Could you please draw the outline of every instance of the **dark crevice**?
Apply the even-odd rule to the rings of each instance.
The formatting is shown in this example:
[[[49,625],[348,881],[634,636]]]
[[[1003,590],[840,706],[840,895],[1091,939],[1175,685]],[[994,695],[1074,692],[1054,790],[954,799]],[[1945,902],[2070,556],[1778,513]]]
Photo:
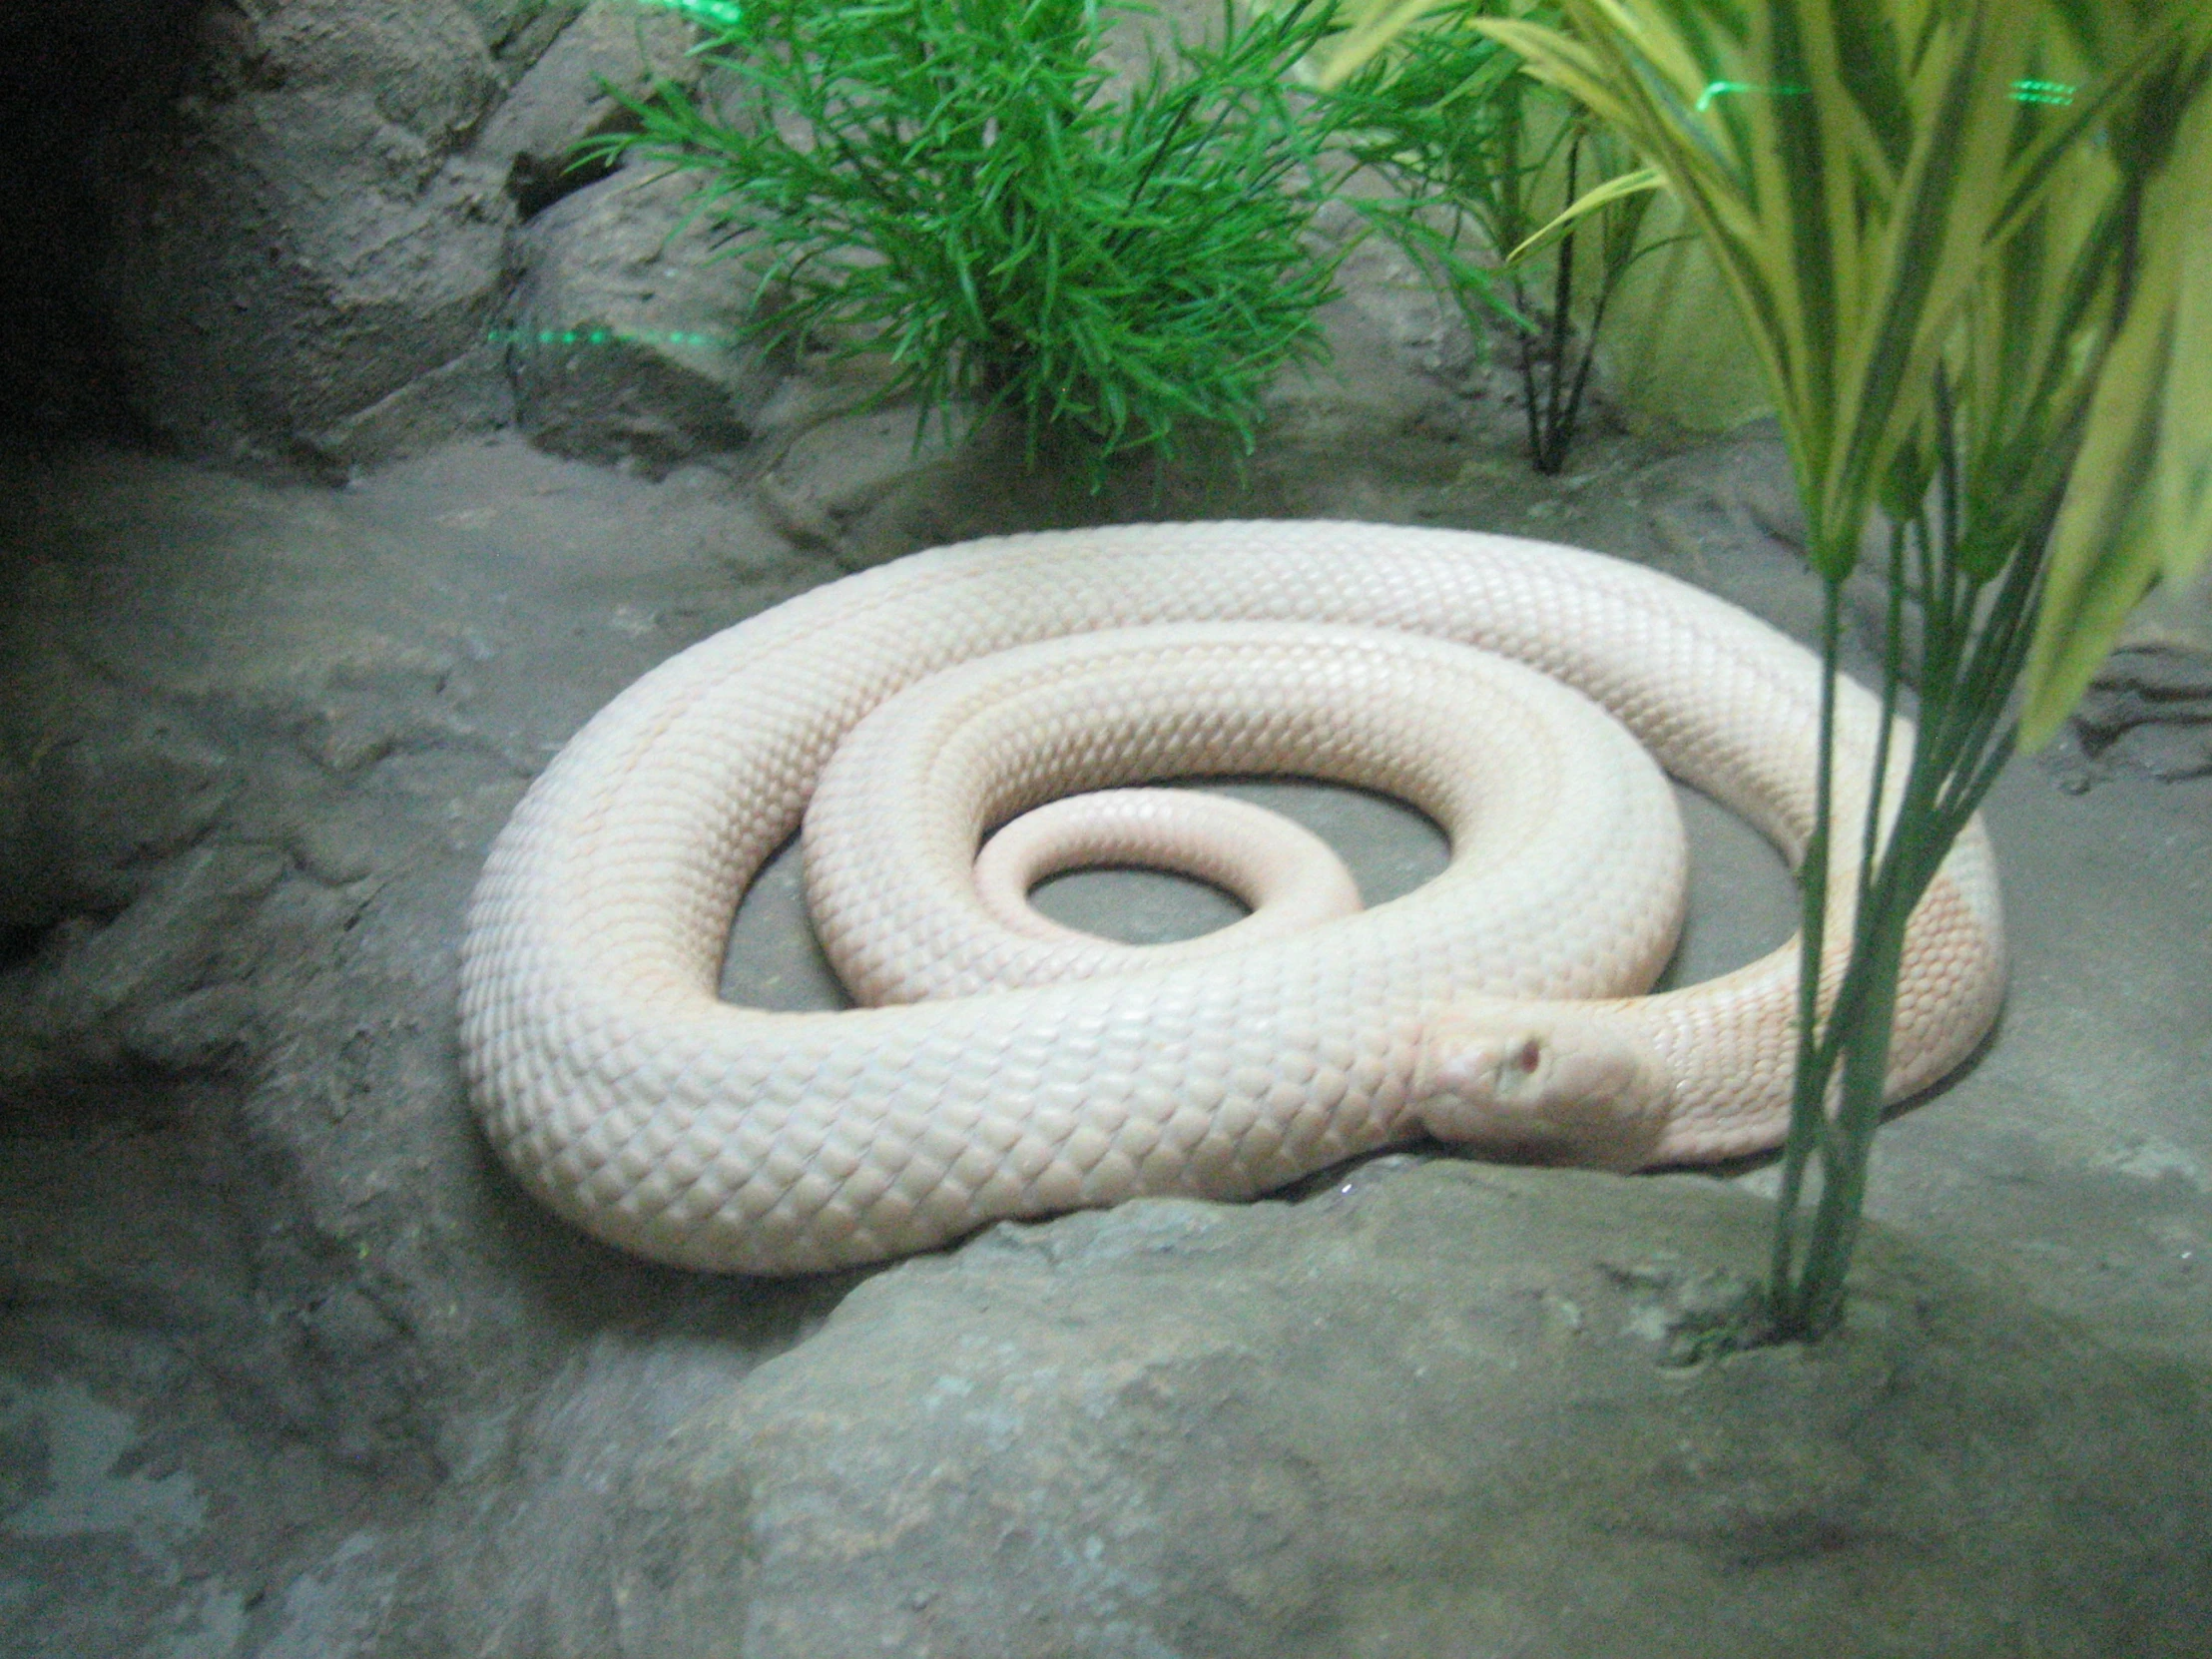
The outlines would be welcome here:
[[[34,958],[57,924],[53,922],[0,924],[0,973],[25,965]]]
[[[514,157],[506,187],[517,208],[518,219],[525,223],[560,201],[610,177],[619,171],[619,163],[597,159],[570,165],[563,157],[547,162],[525,153]]]
[[[177,94],[202,6],[182,0],[115,0],[108,4],[57,4],[0,23],[0,440],[16,446],[88,436],[144,446],[151,435],[129,404],[115,346],[112,313],[98,282],[108,250],[106,202],[116,186],[116,171],[135,162],[135,145],[120,139],[130,113],[160,106]]]

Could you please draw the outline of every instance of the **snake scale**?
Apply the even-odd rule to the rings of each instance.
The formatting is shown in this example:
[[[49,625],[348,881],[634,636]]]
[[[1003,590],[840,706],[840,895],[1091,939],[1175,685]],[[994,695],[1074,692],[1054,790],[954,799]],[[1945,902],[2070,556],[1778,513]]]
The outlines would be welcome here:
[[[1472,532],[1307,521],[1130,526],[1001,537],[928,551],[821,587],[698,643],[640,679],[584,727],[534,783],[495,841],[469,910],[460,970],[463,1061],[489,1142],[531,1192],[591,1235],[650,1257],[699,1269],[777,1274],[827,1269],[939,1247],[982,1225],[1162,1193],[1249,1198],[1345,1158],[1427,1134],[1484,1148],[1625,1168],[1718,1160],[1772,1147],[1787,1122],[1797,944],[1701,985],[1646,995],[1673,931],[1632,888],[1676,878],[1647,795],[1580,795],[1636,764],[1551,718],[1519,669],[1467,692],[1505,702],[1511,737],[1467,763],[1565,807],[1536,834],[1478,786],[1453,784],[1430,753],[1468,723],[1425,713],[1451,647],[1478,647],[1571,688],[1606,711],[1672,775],[1734,808],[1797,861],[1811,828],[1820,671],[1811,653],[1739,610],[1662,574],[1573,548]],[[923,849],[923,882],[973,854],[979,830],[1042,795],[1179,771],[1294,770],[1391,788],[1446,823],[1463,898],[1424,889],[1286,939],[1168,954],[1130,971],[987,990],[963,977],[980,959],[1046,947],[951,939],[952,977],[923,1000],[816,1014],[726,1005],[716,991],[731,920],[753,873],[795,831],[839,743],[897,715],[894,693],[1003,655],[1022,705],[992,728],[988,692],[961,693],[982,715],[936,716],[933,821],[896,830]],[[1993,857],[1978,819],[1960,836],[1912,919],[1900,988],[1889,1094],[1917,1093],[1965,1059],[1996,1018],[2005,968]],[[1839,705],[1840,778],[1864,777],[1881,719],[1874,697],[1847,683]],[[1856,870],[1841,856],[1831,882],[1831,941],[1847,936]],[[1641,848],[1648,873],[1609,876],[1591,844]],[[1838,844],[1854,846],[1865,797],[1839,789]],[[1189,656],[1206,711],[1178,712],[1175,664]],[[894,969],[903,947],[859,939],[838,950]],[[1506,877],[1479,857],[1486,836],[1511,845]],[[1089,649],[1104,692],[1059,660]],[[1398,718],[1436,729],[1393,749]]]

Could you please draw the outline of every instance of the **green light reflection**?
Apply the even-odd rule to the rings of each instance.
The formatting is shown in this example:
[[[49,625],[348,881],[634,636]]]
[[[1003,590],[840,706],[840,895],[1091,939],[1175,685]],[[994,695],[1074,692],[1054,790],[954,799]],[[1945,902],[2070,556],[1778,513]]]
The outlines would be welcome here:
[[[639,4],[673,11],[698,20],[735,28],[743,22],[743,7],[728,0],[638,0]]]
[[[738,340],[695,330],[616,329],[603,326],[534,329],[496,326],[486,330],[486,342],[495,346],[529,347],[534,346],[603,345],[634,343],[710,349],[733,349]]]
[[[2015,102],[2062,106],[2070,105],[2078,89],[2070,84],[2038,79],[2022,79],[2012,83],[2011,94]],[[1717,80],[1707,84],[1693,108],[1699,112],[1705,111],[1717,97],[1728,93],[1764,92],[1774,96],[1805,96],[1809,89],[1803,86],[1784,84],[1768,87],[1753,83]]]

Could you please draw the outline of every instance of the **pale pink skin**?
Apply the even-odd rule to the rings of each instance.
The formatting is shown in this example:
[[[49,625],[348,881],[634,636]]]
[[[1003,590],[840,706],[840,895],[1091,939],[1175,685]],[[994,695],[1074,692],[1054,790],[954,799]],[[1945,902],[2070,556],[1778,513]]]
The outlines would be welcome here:
[[[1738,810],[1794,859],[1808,834],[1820,670],[1809,653],[1738,610],[1660,574],[1574,549],[1469,532],[1309,521],[1116,527],[997,539],[916,555],[816,590],[689,648],[618,697],[545,769],[495,843],[471,906],[461,954],[461,1051],[488,1141],[535,1196],[603,1241],[690,1268],[768,1273],[813,1271],[940,1247],[984,1225],[1160,1193],[1235,1200],[1423,1133],[1625,1167],[1738,1157],[1776,1145],[1788,1122],[1797,993],[1796,942],[1719,980],[1645,996],[1633,979],[1664,939],[1640,921],[1631,948],[1610,942],[1604,861],[1532,843],[1533,888],[1503,882],[1481,895],[1502,919],[1484,941],[1442,924],[1431,888],[1258,948],[1089,979],[837,1013],[783,1013],[725,1005],[716,992],[732,915],[755,871],[794,831],[831,757],[893,693],[978,658],[1115,629],[1253,622],[1321,624],[1479,647],[1540,670],[1604,708],[1673,775]],[[1913,920],[1903,965],[1889,1097],[1926,1089],[1971,1053],[1996,1017],[2005,966],[1992,852],[1977,823],[1962,833]],[[1317,666],[1307,732],[1333,766],[1390,741],[1378,704]],[[928,840],[964,871],[985,828],[1033,801],[895,829],[894,841]],[[1846,779],[1862,775],[1880,724],[1872,695],[1846,687],[1839,747]],[[1830,987],[1850,932],[1856,867],[1842,856],[1830,887]],[[1867,804],[1848,786],[1837,806],[1839,845],[1853,844]],[[1101,709],[1076,706],[1063,733],[1077,754]],[[1142,769],[1073,786],[1099,789],[1163,774]],[[1239,718],[1263,736],[1274,692]],[[1652,1130],[1651,1067],[1668,1079]]]
[[[1049,876],[1083,866],[1130,865],[1179,872],[1227,889],[1245,902],[1253,914],[1231,925],[1243,945],[1289,936],[1363,908],[1360,892],[1352,873],[1327,842],[1286,818],[1235,798],[1183,790],[1134,789],[1092,792],[1052,802],[1017,817],[990,836],[976,856],[973,875],[977,895],[1000,924],[1037,938],[1087,938],[1041,914],[1029,901],[1030,888]]]
[[[1030,937],[1096,943],[1095,939],[1041,915],[1029,901],[1030,888],[1053,873],[1090,866],[1134,866],[1171,870],[1219,885],[1246,901],[1253,914],[1213,936],[1247,945],[1288,936],[1362,908],[1357,882],[1330,844],[1285,818],[1237,799],[1182,790],[1130,789],[1063,797],[1015,818],[985,841],[973,868],[976,894],[1000,924]],[[1446,1009],[1430,1021],[1414,1088],[1415,1113],[1431,1136],[1485,1152],[1631,1171],[1649,1162],[1665,1126],[1672,1082],[1658,1056],[1617,1020],[1506,1002],[1486,1006],[1471,1000]]]

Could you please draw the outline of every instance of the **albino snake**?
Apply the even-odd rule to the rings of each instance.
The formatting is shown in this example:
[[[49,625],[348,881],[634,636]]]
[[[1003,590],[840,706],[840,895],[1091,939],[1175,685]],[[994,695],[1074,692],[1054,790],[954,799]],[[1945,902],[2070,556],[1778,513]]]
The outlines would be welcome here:
[[[1107,1205],[1140,1193],[1251,1197],[1352,1155],[1427,1134],[1621,1168],[1728,1158],[1776,1145],[1785,1126],[1795,1032],[1796,943],[1712,982],[1647,996],[1675,924],[1626,889],[1664,881],[1676,830],[1648,816],[1648,791],[1585,810],[1576,779],[1624,778],[1635,770],[1543,716],[1471,763],[1484,774],[1520,768],[1584,839],[1515,850],[1537,897],[1472,856],[1500,813],[1508,841],[1517,810],[1485,806],[1481,778],[1458,807],[1414,747],[1367,772],[1357,753],[1423,703],[1382,689],[1372,720],[1360,663],[1405,657],[1417,687],[1446,673],[1426,642],[1349,637],[1354,667],[1307,671],[1332,647],[1295,631],[1260,648],[1251,671],[1202,667],[1213,712],[1189,718],[1147,705],[1176,694],[1163,665],[1207,648],[1207,629],[1104,641],[1111,689],[1077,681],[1052,715],[1058,646],[1010,659],[1045,701],[972,743],[948,716],[934,720],[959,764],[928,760],[938,821],[905,827],[927,870],[973,855],[977,830],[1044,793],[1137,780],[1156,772],[1262,770],[1267,765],[1381,784],[1448,820],[1484,937],[1460,937],[1444,882],[1312,931],[1218,954],[1205,945],[1127,974],[823,1014],[732,1007],[717,997],[721,960],[738,900],[762,863],[796,829],[834,748],[862,718],[907,685],[985,655],[1100,631],[1212,622],[1319,623],[1472,644],[1537,668],[1607,709],[1669,772],[1749,818],[1795,861],[1811,821],[1820,670],[1804,650],[1735,607],[1631,564],[1511,537],[1324,521],[1138,526],[990,539],[899,560],[828,585],[711,637],[656,668],[593,719],[535,782],[491,849],[468,919],[460,965],[463,1049],[491,1143],[552,1209],[601,1239],[664,1261],[713,1270],[806,1272],[933,1248],[997,1219]],[[1953,1069],[1988,1031],[2005,975],[1993,861],[1977,820],[1915,912],[1901,981],[1889,1093],[1913,1093]],[[1844,688],[1839,777],[1864,776],[1880,711],[1869,694]],[[1615,878],[1591,845],[1648,844],[1660,874]],[[1022,957],[988,931],[950,944],[949,990],[979,956]],[[1830,941],[1848,936],[1854,860],[1840,855],[1832,882]],[[1864,798],[1844,788],[1837,802],[1838,846],[1854,845]],[[1503,688],[1467,694],[1533,710],[1554,693]],[[852,962],[896,958],[904,947],[849,943]],[[1280,716],[1304,685],[1321,684],[1304,716]],[[892,756],[917,752],[911,730],[887,740]]]

